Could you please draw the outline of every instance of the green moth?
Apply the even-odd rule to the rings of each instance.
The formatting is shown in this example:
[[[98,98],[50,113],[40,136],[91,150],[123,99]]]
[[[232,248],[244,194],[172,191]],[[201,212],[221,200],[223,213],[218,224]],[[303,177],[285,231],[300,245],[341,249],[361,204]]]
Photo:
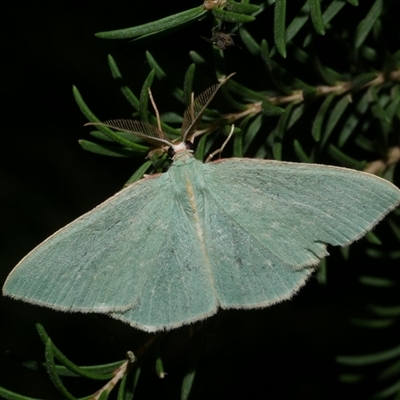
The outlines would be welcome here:
[[[389,182],[376,176],[348,169],[322,165],[294,163],[255,159],[234,158],[205,163],[196,160],[186,144],[192,141],[196,125],[205,109],[226,78],[196,98],[185,112],[182,130],[182,142],[174,145],[158,127],[143,122],[122,120],[108,121],[104,125],[140,136],[153,144],[170,149],[173,162],[167,173],[148,176],[131,185],[54,234],[28,254],[11,272],[3,286],[3,294],[13,298],[62,311],[105,314],[148,332],[171,329],[203,319],[216,313],[219,308],[248,309],[266,307],[292,297],[306,281],[321,259],[328,255],[325,245],[345,246],[360,238],[400,203],[400,190]]]

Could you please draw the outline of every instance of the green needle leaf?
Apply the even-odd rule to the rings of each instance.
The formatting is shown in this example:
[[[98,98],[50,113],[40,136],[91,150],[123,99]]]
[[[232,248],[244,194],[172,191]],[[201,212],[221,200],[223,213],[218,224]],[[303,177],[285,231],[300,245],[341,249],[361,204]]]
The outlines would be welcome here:
[[[355,366],[370,365],[389,360],[396,357],[400,356],[400,346],[392,348],[392,349],[366,355],[350,356],[339,356],[335,359],[341,364]]]
[[[242,26],[239,30],[239,34],[243,44],[244,44],[249,52],[254,56],[258,56],[260,53],[260,46],[256,41],[244,27]]]
[[[140,118],[142,121],[149,122],[149,113],[148,108],[149,94],[149,90],[152,84],[154,79],[155,71],[153,68],[148,75],[142,87],[140,95],[140,101],[139,112]]]
[[[396,317],[400,316],[400,306],[387,306],[383,307],[383,306],[370,305],[369,304],[368,309],[375,314],[384,317]]]
[[[306,163],[310,163],[312,162],[309,156],[307,155],[299,141],[296,139],[295,139],[293,144],[295,152],[297,156],[300,161]]]
[[[214,17],[222,21],[233,23],[246,23],[251,22],[255,20],[255,17],[248,15],[233,12],[227,11],[223,9],[214,7],[212,10]]]
[[[325,27],[335,15],[346,5],[345,1],[341,0],[335,0],[330,4],[324,12],[323,15],[323,21]]]
[[[383,399],[390,398],[388,397],[394,395],[396,396],[392,398],[395,400],[399,400],[400,382],[400,380],[397,380],[397,381],[388,387],[375,394],[375,395],[370,398],[375,399]]]
[[[119,30],[95,33],[97,37],[105,39],[129,39],[141,36],[155,33],[169,29],[177,26],[186,24],[197,21],[199,18],[208,12],[201,6],[176,14],[169,16],[165,18],[138,26]]]
[[[380,120],[385,123],[390,124],[391,121],[389,116],[386,112],[381,102],[383,99],[378,96],[378,90],[375,86],[371,86],[370,88],[370,92],[372,95],[374,101],[374,105],[370,108],[375,116]]]
[[[322,16],[320,2],[320,0],[308,0],[310,7],[311,20],[312,20],[314,27],[318,34],[323,35],[325,34],[324,22]]]
[[[139,152],[143,150],[143,146],[135,144],[131,141],[126,139],[122,136],[119,135],[110,129],[104,126],[98,125],[96,128],[115,142],[116,142],[126,147]],[[73,85],[73,94],[76,101],[81,111],[90,122],[101,122],[91,111],[88,107],[84,101],[77,88]]]
[[[147,62],[148,62],[151,69],[155,70],[155,71],[157,78],[157,79],[162,80],[166,78],[168,76],[167,75],[149,51],[146,51],[146,56]]]
[[[346,143],[359,124],[363,120],[363,116],[368,109],[369,103],[369,95],[366,91],[362,96],[357,102],[356,106],[348,117],[343,124],[338,140],[338,146],[343,147]],[[363,136],[359,135],[356,140],[358,145],[359,143],[365,149],[368,144]]]
[[[264,38],[261,43],[261,57],[265,64],[266,65],[268,74],[271,80],[278,90],[286,94],[291,94],[292,91],[283,83],[281,81],[276,75],[276,70],[279,70],[280,68],[277,63],[272,60],[271,56],[274,51],[269,52],[269,47],[267,42]]]
[[[363,44],[368,35],[372,29],[375,23],[381,14],[383,7],[383,0],[376,0],[367,15],[366,18],[361,21],[356,30],[355,39],[355,49],[359,49]]]
[[[258,5],[235,2],[231,0],[227,0],[225,7],[226,10],[231,11],[235,13],[245,14],[249,14],[257,12],[260,8]]]
[[[131,157],[138,153],[130,149],[113,147],[99,144],[85,140],[79,140],[79,143],[84,150],[97,154],[102,155],[114,157]],[[143,153],[149,150],[148,148],[143,146]]]
[[[274,41],[277,48],[282,57],[286,58],[286,47],[285,30],[286,8],[286,0],[276,0],[274,10]]]
[[[260,113],[250,122],[244,138],[243,152],[246,153],[248,150],[251,144],[260,130],[262,126],[263,120],[263,115]],[[251,117],[252,119],[253,117],[254,116],[249,116],[249,122]]]
[[[194,51],[190,51],[189,55],[193,62],[195,64],[198,66],[206,66],[207,64],[206,60],[198,53]]]
[[[378,376],[378,380],[382,380],[387,379],[394,376],[398,375],[400,372],[400,360],[398,360],[390,365],[389,367],[384,369]]]
[[[41,324],[37,323],[36,326],[37,331],[42,342],[45,344],[49,357],[50,366],[52,366],[54,373],[58,375],[57,367],[54,362],[54,357],[58,359],[66,368],[80,376],[90,379],[97,380],[107,380],[113,377],[115,375],[112,373],[94,373],[84,369],[84,368],[78,366],[70,361],[52,342],[50,338],[44,328]],[[95,370],[96,367],[89,367]],[[118,365],[122,364],[122,360]]]
[[[343,166],[348,167],[354,169],[361,170],[365,167],[366,163],[366,161],[360,161],[353,158],[343,152],[337,148],[337,147],[330,143],[328,146],[328,154],[339,163]]]
[[[273,116],[278,116],[284,113],[285,110],[283,108],[272,105],[269,101],[265,100],[264,100],[261,105],[262,111],[265,115],[270,117]]]
[[[185,75],[183,89],[184,104],[189,107],[191,100],[191,95],[193,91],[193,82],[196,69],[196,64],[192,63],[187,70]]]
[[[302,8],[301,8],[296,16],[289,25],[286,30],[286,42],[287,42],[291,41],[306,23],[309,18],[309,2],[307,1]]]
[[[351,318],[351,323],[357,326],[362,328],[373,329],[382,329],[387,328],[393,325],[395,321],[395,319],[375,319],[355,318]]]
[[[321,149],[326,144],[333,130],[343,114],[350,103],[350,101],[347,95],[344,95],[335,105],[331,110],[327,123],[322,136],[321,145]]]
[[[111,71],[113,77],[120,85],[120,89],[122,93],[129,103],[130,104],[137,110],[139,109],[139,101],[132,91],[126,84],[113,57],[110,55],[108,55],[108,59],[109,67]]]
[[[143,177],[143,176],[151,165],[153,165],[152,161],[148,160],[150,161],[146,161],[142,166],[138,168],[135,172],[129,179],[126,183],[125,186],[126,186],[137,181]]]
[[[315,141],[319,142],[321,135],[321,131],[326,113],[328,110],[332,101],[336,96],[335,93],[330,93],[325,99],[322,104],[315,118],[314,122],[312,126],[312,135]]]
[[[2,387],[0,387],[0,394],[1,398],[8,400],[42,400],[40,399],[34,398],[21,395],[10,391]]]
[[[236,134],[234,135],[233,142],[233,149],[232,153],[233,157],[242,157],[244,156],[243,145],[243,137],[248,125],[249,121],[251,117],[248,115],[240,122],[239,127],[240,131]]]
[[[54,359],[53,345],[51,339],[48,339],[45,344],[45,353],[47,370],[53,383],[57,389],[63,396],[69,400],[77,400],[65,387],[62,382],[56,370],[56,367]]]
[[[386,278],[382,278],[374,276],[362,276],[359,278],[359,282],[364,285],[383,288],[387,287],[391,287],[395,286],[395,283],[391,280]]]
[[[108,142],[109,143],[114,143],[114,140],[111,139],[107,136],[101,132],[97,130],[93,130],[89,132],[90,135],[97,139]],[[139,144],[143,143],[143,140],[127,132],[118,132],[118,135],[122,137],[127,140],[131,141],[134,143]],[[143,151],[149,151],[144,149],[144,145],[143,147]],[[147,145],[146,148],[147,149]]]
[[[378,75],[378,73],[374,72],[370,73],[365,73],[358,75],[352,79],[352,90],[356,90],[375,79]]]
[[[196,370],[189,370],[185,375],[182,383],[181,392],[181,400],[187,400],[189,397],[194,380],[196,374]]]
[[[372,244],[379,245],[383,244],[382,243],[382,241],[378,238],[377,234],[376,236],[373,232],[369,232],[365,235],[365,239]]]
[[[291,102],[286,108],[284,112],[280,117],[277,124],[274,139],[274,158],[281,161],[282,144],[284,135],[287,129],[287,127],[293,108],[297,105],[295,102]]]

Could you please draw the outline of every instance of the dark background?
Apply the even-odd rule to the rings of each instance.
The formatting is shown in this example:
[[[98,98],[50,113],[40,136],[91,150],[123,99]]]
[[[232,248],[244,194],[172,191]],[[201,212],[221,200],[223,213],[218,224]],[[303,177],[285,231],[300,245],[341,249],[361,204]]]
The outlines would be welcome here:
[[[1,124],[1,164],[0,168],[1,234],[0,270],[1,282],[24,255],[55,231],[100,203],[119,190],[143,160],[102,157],[82,150],[77,139],[88,138],[88,130],[82,126],[86,122],[72,97],[72,85],[76,85],[92,110],[103,119],[127,117],[132,111],[119,93],[108,70],[107,54],[111,52],[136,95],[149,71],[144,52],[148,49],[177,82],[182,82],[184,73],[191,62],[188,53],[192,49],[211,58],[211,46],[198,36],[210,37],[211,19],[198,23],[139,49],[130,44],[97,39],[93,33],[137,25],[196,6],[197,2],[185,2],[184,7],[176,2],[138,1],[35,1],[2,1]],[[396,326],[390,331],[360,329],[349,322],[351,318],[366,315],[365,302],[379,295],[389,304],[393,299],[393,292],[370,292],[356,283],[361,272],[399,279],[395,264],[364,258],[365,240],[354,244],[349,262],[344,261],[338,250],[332,249],[328,264],[328,286],[320,286],[314,276],[293,300],[267,309],[247,312],[232,311],[220,313],[215,319],[217,326],[207,338],[207,344],[201,357],[192,398],[310,399],[359,398],[371,391],[353,393],[351,387],[340,384],[337,378],[342,369],[335,362],[336,355],[379,351],[396,344]],[[0,386],[34,398],[59,399],[45,373],[24,369],[20,363],[29,360],[44,361],[43,348],[33,324],[40,319],[56,344],[74,362],[81,365],[111,362],[123,359],[127,350],[136,350],[148,337],[120,323],[103,318],[59,313],[1,298]],[[187,328],[181,328],[165,338],[161,345],[167,376],[163,381],[155,377],[153,353],[149,355],[138,389],[141,396],[157,393],[168,398],[178,398],[180,382],[186,370],[191,347]],[[86,384],[83,380],[71,379],[64,382],[76,396],[88,395],[102,385],[98,382]],[[233,70],[246,71],[248,61],[246,50],[234,48],[227,56]],[[155,83],[154,93],[160,108],[169,104],[170,95]],[[258,77],[252,74],[242,79],[255,83]],[[352,8],[343,23],[351,21]],[[376,234],[388,234],[378,226]],[[198,82],[204,89],[209,83]],[[174,111],[182,111],[177,103]]]

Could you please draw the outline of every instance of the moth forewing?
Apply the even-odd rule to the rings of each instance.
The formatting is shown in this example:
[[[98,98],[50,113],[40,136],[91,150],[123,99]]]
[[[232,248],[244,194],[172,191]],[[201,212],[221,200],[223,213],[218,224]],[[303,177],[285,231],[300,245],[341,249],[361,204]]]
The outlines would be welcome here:
[[[193,135],[196,129],[196,127],[202,116],[205,110],[208,106],[222,85],[236,73],[231,73],[228,77],[224,78],[221,82],[210,87],[203,92],[193,100],[184,113],[182,126],[181,130],[182,142],[191,141]]]

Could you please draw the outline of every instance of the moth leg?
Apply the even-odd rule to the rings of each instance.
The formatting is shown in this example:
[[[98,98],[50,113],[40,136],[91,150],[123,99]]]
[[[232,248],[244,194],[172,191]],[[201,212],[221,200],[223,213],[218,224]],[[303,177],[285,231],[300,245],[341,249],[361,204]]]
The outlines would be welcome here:
[[[226,146],[230,139],[233,134],[234,130],[234,125],[232,124],[230,132],[227,138],[224,142],[221,147],[210,154],[207,158],[205,162],[207,163],[208,162],[217,154],[222,152],[225,146]]]
[[[159,112],[156,105],[150,88],[148,88],[149,97],[156,115],[157,122],[157,126],[160,131],[162,130],[161,127],[161,121],[160,117]]]

